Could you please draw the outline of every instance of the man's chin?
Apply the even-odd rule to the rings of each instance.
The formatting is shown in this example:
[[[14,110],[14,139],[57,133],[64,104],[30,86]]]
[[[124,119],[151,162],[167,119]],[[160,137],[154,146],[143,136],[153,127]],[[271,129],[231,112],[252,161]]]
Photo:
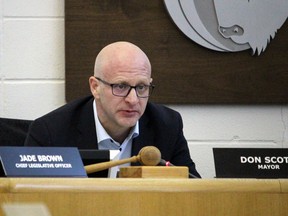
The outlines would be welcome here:
[[[122,127],[130,128],[135,126],[138,120],[139,119],[134,120],[136,119],[132,120],[125,120],[120,122],[120,125],[124,126]]]

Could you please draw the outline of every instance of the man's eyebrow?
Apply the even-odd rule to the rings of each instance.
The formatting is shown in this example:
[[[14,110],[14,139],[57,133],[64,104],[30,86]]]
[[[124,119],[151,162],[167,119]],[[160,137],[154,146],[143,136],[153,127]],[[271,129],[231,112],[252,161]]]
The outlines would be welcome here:
[[[121,80],[113,82],[113,84],[121,84],[125,85],[134,86],[134,85],[129,84],[129,82],[125,80]],[[148,84],[146,81],[142,80],[138,82],[137,82],[135,86],[142,85],[149,85],[152,83],[148,82]]]

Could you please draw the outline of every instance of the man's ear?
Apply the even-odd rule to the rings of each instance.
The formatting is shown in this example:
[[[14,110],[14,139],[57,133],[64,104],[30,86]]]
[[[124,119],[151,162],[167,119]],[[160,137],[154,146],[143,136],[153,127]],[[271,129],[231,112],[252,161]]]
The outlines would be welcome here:
[[[98,83],[97,79],[93,76],[92,75],[89,79],[89,83],[90,89],[91,92],[95,99],[96,98],[98,97]]]

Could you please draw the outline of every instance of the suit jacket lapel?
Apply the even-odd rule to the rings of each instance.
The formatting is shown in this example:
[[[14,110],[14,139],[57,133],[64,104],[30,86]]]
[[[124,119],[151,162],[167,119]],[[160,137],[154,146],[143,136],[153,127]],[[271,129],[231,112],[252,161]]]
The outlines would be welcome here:
[[[149,119],[147,118],[147,114],[143,113],[145,114],[140,118],[139,123],[139,136],[133,139],[132,149],[131,156],[138,155],[140,150],[144,147],[153,145],[154,135],[155,135],[153,129],[150,125],[149,123]],[[140,163],[136,163],[132,165],[140,165]]]
[[[94,119],[93,104],[94,98],[92,97],[85,105],[82,109],[80,113],[79,120],[77,127],[79,133],[77,137],[77,141],[81,147],[82,145],[84,149],[98,149],[97,139],[96,134],[95,120]]]

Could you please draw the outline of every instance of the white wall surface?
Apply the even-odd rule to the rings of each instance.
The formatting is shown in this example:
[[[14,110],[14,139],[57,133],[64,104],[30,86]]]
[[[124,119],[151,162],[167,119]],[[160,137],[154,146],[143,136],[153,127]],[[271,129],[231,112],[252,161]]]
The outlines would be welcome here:
[[[0,0],[0,113],[0,117],[24,119],[34,119],[41,116],[65,103],[65,75],[64,60],[65,56],[64,43],[64,0]],[[175,105],[171,107],[181,112],[184,123],[184,133],[188,141],[191,155],[197,166],[198,170],[203,178],[213,178],[215,174],[212,151],[212,147],[255,147],[288,148],[288,105],[254,106],[197,105],[185,106]]]
[[[0,91],[0,117],[27,119],[33,119],[62,105],[65,103],[65,91],[64,46],[64,0],[24,0],[0,0],[1,8],[1,16],[0,29],[1,27],[0,41],[1,49],[0,54],[1,58],[0,63]]]

